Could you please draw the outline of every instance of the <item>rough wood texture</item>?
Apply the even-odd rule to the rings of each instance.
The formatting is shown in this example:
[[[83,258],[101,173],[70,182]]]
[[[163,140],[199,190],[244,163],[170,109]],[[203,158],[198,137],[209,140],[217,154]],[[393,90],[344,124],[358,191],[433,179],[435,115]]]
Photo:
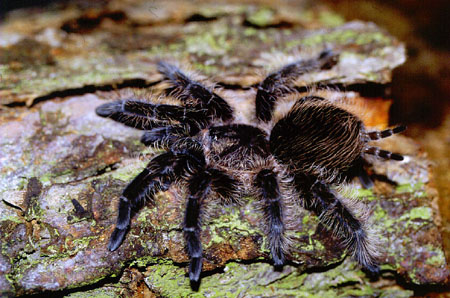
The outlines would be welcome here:
[[[309,57],[328,47],[340,53],[338,66],[329,71],[314,74],[302,79],[308,83],[322,82],[333,86],[329,94],[352,97],[354,104],[368,106],[364,121],[371,126],[385,128],[390,101],[383,97],[393,69],[405,61],[405,50],[401,43],[373,24],[358,22],[347,23],[326,8],[304,1],[271,7],[267,5],[220,4],[166,1],[158,3],[136,1],[108,1],[105,5],[50,7],[32,15],[27,11],[11,13],[0,26],[0,135],[0,226],[1,232],[0,273],[0,294],[12,295],[57,291],[77,297],[75,288],[90,285],[98,286],[90,294],[131,295],[144,288],[143,279],[152,292],[164,296],[177,297],[192,294],[185,273],[187,259],[180,227],[183,204],[176,202],[170,192],[158,196],[155,206],[147,206],[133,219],[131,231],[117,252],[106,251],[106,245],[117,213],[117,199],[125,185],[139,172],[153,153],[139,143],[140,132],[96,116],[95,107],[126,92],[112,89],[129,87],[139,94],[144,87],[157,89],[161,77],[156,73],[155,62],[163,58],[179,62],[220,84],[224,97],[252,103],[255,92],[252,86],[263,78],[263,74],[280,65],[279,56]],[[358,269],[346,256],[330,233],[318,233],[318,217],[299,208],[297,226],[290,232],[295,242],[290,258],[292,263],[281,272],[275,272],[271,266],[258,215],[253,212],[251,198],[244,207],[221,208],[202,234],[206,272],[198,295],[223,296],[328,296],[409,297],[413,292],[397,285],[393,278],[399,278],[405,288],[444,284],[449,274],[436,224],[440,217],[433,203],[436,193],[430,186],[428,163],[414,143],[405,137],[398,136],[388,140],[381,146],[410,156],[409,162],[375,162],[372,171],[379,179],[372,190],[364,190],[355,182],[353,191],[372,208],[373,225],[379,227],[383,253],[382,275],[376,283]]]

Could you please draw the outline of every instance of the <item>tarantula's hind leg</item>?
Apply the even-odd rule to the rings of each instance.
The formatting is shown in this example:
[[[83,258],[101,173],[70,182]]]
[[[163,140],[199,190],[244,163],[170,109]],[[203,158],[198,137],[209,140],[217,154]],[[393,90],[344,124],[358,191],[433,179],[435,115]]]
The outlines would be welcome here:
[[[172,182],[172,170],[174,158],[171,152],[159,155],[152,159],[145,169],[125,188],[119,202],[118,214],[116,226],[110,238],[108,249],[112,251],[116,250],[122,242],[129,228],[132,212],[142,206],[146,198],[154,199],[152,198],[157,192],[167,190]]]
[[[366,161],[361,156],[360,158],[356,160],[352,167],[345,173],[346,176],[351,179],[355,177],[357,177],[359,180],[361,184],[365,189],[372,188],[374,184],[366,169],[365,170],[365,165]]]
[[[377,140],[379,139],[388,137],[394,135],[392,134],[397,134],[402,132],[406,130],[406,126],[398,126],[392,129],[388,129],[381,131],[375,131],[367,132],[366,134],[369,138],[371,140]]]
[[[393,160],[401,161],[405,158],[402,155],[385,150],[383,150],[377,147],[370,146],[370,147],[365,148],[364,152],[367,154],[374,155],[381,158],[389,160]]]
[[[342,239],[344,245],[352,254],[354,259],[362,266],[369,271],[373,273],[379,272],[377,247],[367,226],[365,215],[361,215],[359,219],[346,204],[352,205],[352,209],[362,213],[364,206],[358,206],[358,202],[352,202],[347,199],[341,198],[325,184],[317,183],[313,185],[312,189],[315,202],[309,203],[319,216],[321,223],[327,228],[332,231],[334,235]]]
[[[362,166],[359,170],[358,177],[360,182],[365,189],[368,189],[373,187],[374,183],[367,172]]]
[[[402,155],[385,150],[383,150],[377,147],[371,146],[367,146],[364,150],[366,154],[374,155],[380,157],[384,159],[401,161],[405,158]],[[388,137],[394,134],[400,133],[406,130],[406,126],[398,126],[392,129],[388,129],[381,131],[372,131],[366,133],[368,140],[376,140]]]
[[[286,240],[284,236],[285,226],[283,220],[283,215],[284,209],[279,185],[276,173],[269,169],[263,169],[255,176],[254,185],[257,189],[257,195],[263,200],[265,217],[268,222],[268,227],[267,229],[270,249],[273,261],[276,268],[279,269],[285,264],[285,256],[284,252],[286,244]]]
[[[364,167],[364,163],[366,162],[364,158],[364,153],[374,155],[386,159],[390,159],[400,161],[404,159],[400,154],[389,152],[391,151],[382,150],[376,147],[373,147],[369,145],[365,145],[365,148],[363,149],[363,153],[359,159],[355,161],[354,165],[350,168],[348,173],[350,178],[358,177],[360,181],[364,188],[370,188],[373,186],[373,182]],[[380,131],[377,130],[373,131],[369,131],[364,133],[366,142],[378,140],[384,138],[403,132],[406,128],[406,126],[398,126],[393,128]]]

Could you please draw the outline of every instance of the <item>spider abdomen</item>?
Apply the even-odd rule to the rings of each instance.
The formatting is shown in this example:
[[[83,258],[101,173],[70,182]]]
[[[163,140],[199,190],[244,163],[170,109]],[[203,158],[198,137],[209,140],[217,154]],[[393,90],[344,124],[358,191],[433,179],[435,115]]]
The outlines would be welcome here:
[[[282,162],[290,166],[294,171],[323,178],[333,179],[335,173],[346,171],[362,154],[365,142],[361,133],[364,128],[362,121],[356,116],[324,99],[316,97],[306,97],[297,101],[289,113],[275,124],[270,136],[270,144],[271,152]]]

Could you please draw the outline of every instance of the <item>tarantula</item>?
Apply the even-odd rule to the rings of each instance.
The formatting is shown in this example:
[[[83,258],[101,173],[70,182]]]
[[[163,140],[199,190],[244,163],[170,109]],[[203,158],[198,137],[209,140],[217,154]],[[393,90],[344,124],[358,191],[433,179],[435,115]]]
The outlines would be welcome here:
[[[110,238],[108,249],[113,252],[120,246],[129,228],[132,214],[140,208],[146,199],[152,201],[156,193],[168,190],[172,184],[179,184],[185,189],[186,205],[184,216],[183,229],[187,251],[190,258],[189,273],[191,284],[199,284],[202,262],[201,223],[206,204],[220,204],[238,202],[243,196],[251,194],[261,202],[270,252],[275,266],[280,268],[286,261],[288,243],[285,232],[288,219],[286,206],[293,201],[301,202],[302,207],[314,211],[319,217],[323,225],[337,234],[359,264],[373,272],[378,270],[377,253],[365,219],[358,216],[347,202],[333,187],[343,182],[352,173],[359,178],[364,186],[369,187],[372,182],[363,167],[366,153],[385,159],[402,160],[403,156],[368,145],[370,141],[384,138],[403,131],[405,127],[401,126],[381,131],[367,131],[361,119],[341,106],[319,96],[296,96],[289,111],[275,119],[274,112],[277,108],[277,101],[288,93],[295,93],[294,80],[300,76],[309,72],[331,69],[338,61],[338,55],[328,50],[321,53],[316,59],[302,60],[289,64],[270,74],[258,84],[255,103],[256,117],[246,120],[237,120],[233,108],[227,101],[199,82],[192,79],[175,66],[164,62],[158,63],[158,70],[170,87],[165,89],[166,95],[177,99],[182,104],[159,104],[133,99],[122,100],[103,104],[96,109],[97,114],[145,131],[141,139],[144,145],[163,147],[165,151],[152,159],[145,168],[124,190],[120,198],[116,226]]]

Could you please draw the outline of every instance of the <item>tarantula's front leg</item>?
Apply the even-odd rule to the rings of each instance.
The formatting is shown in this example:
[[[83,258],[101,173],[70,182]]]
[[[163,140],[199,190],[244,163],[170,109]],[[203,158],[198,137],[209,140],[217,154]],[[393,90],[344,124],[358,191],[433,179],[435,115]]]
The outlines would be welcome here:
[[[200,83],[191,79],[179,69],[173,65],[165,62],[158,62],[158,68],[159,72],[164,75],[166,81],[170,83],[171,87],[167,89],[168,93],[178,98],[187,104],[207,110],[206,115],[226,121],[233,119],[233,111],[229,104],[221,97]]]
[[[135,100],[118,100],[120,101],[108,102],[96,108],[96,113],[100,116],[107,117],[131,127],[137,128],[138,129],[149,130],[170,125],[174,121],[189,125],[202,127],[206,125],[209,121],[205,115],[205,111],[201,109],[173,105],[161,104],[156,104]]]
[[[191,282],[195,283],[199,281],[202,265],[202,247],[200,237],[201,228],[200,223],[201,208],[207,196],[212,177],[205,171],[198,173],[189,180],[189,194],[187,200],[187,205],[185,213],[183,232],[186,240],[187,251],[190,258],[189,271],[189,277]]]
[[[186,181],[187,187],[187,202],[185,212],[183,227],[183,231],[186,241],[187,251],[190,258],[189,275],[191,285],[195,290],[199,285],[200,276],[202,265],[202,247],[200,238],[201,230],[201,219],[203,210],[206,203],[217,198],[222,202],[231,202],[237,195],[239,183],[224,171],[210,167],[207,162],[203,149],[198,142],[190,138],[185,138],[174,144],[171,149],[177,159],[174,169],[176,176],[181,178]]]
[[[352,204],[352,210],[356,210],[356,212],[364,213],[363,206],[358,206],[358,202],[352,202],[340,197],[326,185],[318,182],[313,185],[311,189],[313,195],[309,197],[305,194],[307,202],[305,207],[312,209],[317,213],[322,224],[327,228],[333,232],[333,234],[342,239],[345,246],[352,253],[355,260],[361,265],[368,270],[375,273],[379,271],[378,262],[377,260],[378,256],[377,248],[370,232],[365,221],[364,214],[359,217],[345,204]]]
[[[284,234],[285,226],[283,220],[283,214],[284,210],[282,198],[276,172],[270,169],[263,169],[255,176],[254,184],[257,189],[257,195],[263,200],[265,217],[268,222],[268,233],[269,245],[274,263],[275,267],[280,267],[284,265],[285,261],[285,256],[284,252],[286,244],[286,240]]]
[[[224,172],[213,168],[207,168],[197,172],[188,179],[188,190],[187,205],[185,213],[183,232],[186,239],[187,251],[190,258],[189,271],[189,276],[191,283],[194,288],[198,287],[202,265],[202,247],[200,238],[201,228],[201,215],[205,204],[211,191],[213,191],[223,199],[227,200],[231,200],[236,192],[238,183],[234,179]]]
[[[167,190],[170,185],[173,181],[173,166],[175,159],[172,153],[168,152],[157,156],[150,161],[147,166],[124,190],[121,197],[120,197],[118,214],[116,226],[110,238],[108,249],[112,251],[116,250],[122,242],[130,224],[132,210],[141,207],[146,197],[153,201],[153,197],[157,192]]]
[[[328,69],[332,68],[337,62],[337,57],[332,51],[324,51],[315,59],[303,60],[293,63],[287,65],[282,68],[281,69],[270,74],[259,84],[256,97],[256,114],[257,118],[265,122],[272,120],[272,113],[274,109],[277,98],[288,92],[293,90],[292,82],[297,78],[302,75],[309,72]]]
[[[189,276],[193,289],[198,288],[202,266],[202,248],[200,236],[201,230],[201,215],[205,204],[212,190],[223,199],[228,200],[232,199],[237,188],[237,182],[227,174],[219,170],[211,168],[207,168],[197,172],[188,179],[188,191],[187,204],[185,214],[183,230],[186,241],[187,251],[190,258],[189,271]]]
[[[142,143],[147,146],[153,146],[155,147],[159,145],[167,148],[171,146],[174,142],[184,136],[196,133],[196,132],[192,130],[192,126],[180,124],[178,125],[170,125],[168,126],[155,128],[151,130],[144,132],[141,138]]]

